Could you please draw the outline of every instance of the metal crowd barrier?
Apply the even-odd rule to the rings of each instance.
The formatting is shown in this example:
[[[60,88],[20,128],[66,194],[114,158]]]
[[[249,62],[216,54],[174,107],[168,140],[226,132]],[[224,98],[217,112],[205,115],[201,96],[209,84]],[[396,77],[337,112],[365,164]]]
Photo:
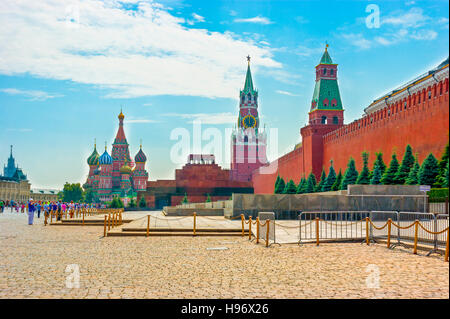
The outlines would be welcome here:
[[[301,212],[298,218],[299,220],[299,244],[303,241],[308,241],[320,239],[361,239],[365,238],[365,222],[362,221],[371,213],[367,211],[355,211],[351,212],[343,211],[338,212]]]

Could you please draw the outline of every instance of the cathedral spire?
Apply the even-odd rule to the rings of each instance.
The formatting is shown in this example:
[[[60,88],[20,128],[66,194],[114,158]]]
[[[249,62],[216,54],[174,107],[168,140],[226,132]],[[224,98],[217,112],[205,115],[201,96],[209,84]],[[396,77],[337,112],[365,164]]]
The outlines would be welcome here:
[[[121,111],[119,115],[118,114],[119,124],[119,129],[118,129],[114,143],[115,144],[128,144],[126,139],[123,127],[124,117],[125,117],[123,113],[122,114],[122,109],[121,107]]]

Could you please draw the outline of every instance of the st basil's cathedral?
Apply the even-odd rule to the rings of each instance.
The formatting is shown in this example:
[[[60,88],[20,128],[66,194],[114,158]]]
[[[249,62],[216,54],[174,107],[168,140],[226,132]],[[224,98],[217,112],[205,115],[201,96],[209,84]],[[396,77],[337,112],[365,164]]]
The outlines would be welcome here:
[[[142,145],[132,161],[130,156],[129,145],[125,136],[123,127],[124,115],[121,111],[118,117],[119,121],[119,127],[113,144],[110,156],[105,145],[105,150],[101,155],[97,152],[96,145],[94,145],[94,150],[87,160],[89,167],[89,171],[86,183],[82,186],[86,189],[91,189],[94,193],[94,197],[100,201],[111,201],[115,196],[123,198],[131,198],[136,197],[138,191],[146,190],[149,175],[145,168],[147,158],[142,149]]]

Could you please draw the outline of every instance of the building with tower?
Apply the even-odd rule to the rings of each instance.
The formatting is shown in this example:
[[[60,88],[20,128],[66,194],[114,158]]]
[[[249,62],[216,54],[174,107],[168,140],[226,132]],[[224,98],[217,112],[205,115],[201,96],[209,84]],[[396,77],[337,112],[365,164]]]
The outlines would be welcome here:
[[[125,204],[132,198],[137,197],[137,191],[141,191],[146,189],[149,175],[145,168],[147,158],[144,153],[141,146],[133,161],[130,156],[129,145],[126,138],[123,126],[123,122],[125,117],[121,110],[118,117],[119,121],[119,126],[112,148],[111,155],[108,153],[106,144],[104,152],[100,155],[97,150],[95,143],[93,151],[86,161],[89,166],[89,172],[86,182],[82,187],[93,192],[93,197],[99,201],[111,201],[115,196],[123,198]]]
[[[373,101],[364,111],[363,117],[344,125],[344,110],[337,79],[338,65],[333,62],[326,45],[325,50],[315,70],[315,86],[310,107],[308,123],[300,129],[301,143],[297,144],[292,151],[274,160],[269,164],[254,171],[252,175],[252,183],[255,193],[273,193],[277,175],[286,181],[293,180],[297,185],[302,178],[307,178],[312,171],[318,180],[324,168],[327,172],[331,161],[335,170],[344,173],[350,158],[355,160],[357,170],[361,171],[363,164],[361,152],[369,152],[369,164],[371,168],[378,152],[382,152],[384,160],[387,164],[394,152],[400,160],[407,145],[410,144],[420,163],[431,153],[439,159],[449,139],[449,67],[448,58],[436,67]]]
[[[252,176],[252,172],[267,163],[266,152],[266,134],[260,128],[260,121],[258,111],[258,92],[254,87],[250,67],[250,56],[247,56],[248,66],[243,90],[239,92],[239,112],[237,124],[237,128],[233,131],[231,139],[231,169],[232,179],[238,181],[251,181]]]
[[[10,155],[7,161],[7,166],[4,165],[3,175],[4,176],[0,175],[0,199],[6,202],[11,200],[17,202],[24,202],[28,201],[30,197],[30,193],[31,185],[27,177],[23,172],[23,171],[16,163],[15,159],[13,155],[13,147],[11,144],[10,149]]]

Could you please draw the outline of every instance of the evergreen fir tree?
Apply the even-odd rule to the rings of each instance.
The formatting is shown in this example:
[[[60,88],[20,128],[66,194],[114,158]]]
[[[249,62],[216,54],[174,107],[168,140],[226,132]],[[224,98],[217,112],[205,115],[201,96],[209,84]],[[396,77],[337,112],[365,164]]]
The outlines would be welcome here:
[[[336,180],[336,173],[333,167],[333,162],[331,159],[330,164],[330,166],[329,173],[322,187],[322,192],[325,192],[330,191],[332,187]]]
[[[381,179],[381,183],[384,185],[391,185],[395,184],[395,176],[399,168],[399,164],[395,153],[392,156],[392,158],[388,169],[386,170]]]
[[[277,193],[278,185],[280,182],[280,177],[278,174],[277,176],[274,187],[274,191],[275,195]]]
[[[297,187],[296,188],[296,192],[297,194],[301,194],[304,193],[305,189],[305,185],[306,181],[304,177],[302,177]]]
[[[376,153],[376,159],[374,163],[374,169],[372,170],[375,170],[375,166],[379,166],[381,175],[383,175],[384,174],[386,170],[386,166],[383,160],[382,156],[383,156],[382,152],[378,152],[380,153]]]
[[[358,177],[358,171],[357,171],[355,166],[355,162],[353,158],[350,158],[349,162],[348,163],[347,168],[344,174],[340,188],[342,190],[346,190],[348,185],[355,184]]]
[[[449,186],[449,161],[447,161],[446,169],[444,175],[444,179],[442,185],[442,187],[444,187],[448,188]]]
[[[318,184],[316,186],[315,192],[321,192],[322,190],[323,185],[325,182],[326,178],[326,174],[324,169],[323,168],[321,175],[320,180]]]
[[[118,204],[118,208],[124,208],[124,204],[121,198],[119,197],[117,198]]]
[[[207,197],[205,202],[207,203],[211,202],[211,199],[210,194],[207,194]]]
[[[315,192],[316,182],[316,180],[315,175],[311,172],[309,175],[307,180],[305,192],[307,193],[311,193]]]
[[[145,208],[147,205],[146,200],[145,202],[145,197],[143,196],[141,196],[139,202],[139,207],[141,208]]]
[[[445,174],[446,169],[448,165],[449,157],[449,144],[448,142],[444,150],[444,153],[443,153],[438,165],[439,167],[439,173],[443,175]]]
[[[434,187],[438,188],[443,187],[444,187],[445,179],[446,167],[449,160],[449,145],[447,142],[447,144],[440,160],[438,164],[438,175],[435,182]]]
[[[356,184],[364,184],[366,185],[370,183],[370,171],[368,167],[368,163],[369,155],[367,152],[363,152],[362,154],[363,162],[363,168],[360,173],[356,181]]]
[[[382,173],[381,172],[382,168],[378,165],[375,165],[374,168],[371,179],[370,180],[370,184],[372,185],[376,185],[381,184]]]
[[[277,185],[275,190],[275,194],[282,194],[285,188],[285,182],[283,178],[281,177],[280,176],[279,181]]]
[[[408,177],[409,173],[415,162],[415,159],[412,153],[412,149],[409,143],[406,147],[405,153],[403,159],[394,179],[394,183],[397,184],[401,185],[405,184],[406,180]]]
[[[286,186],[284,192],[284,194],[296,194],[297,190],[297,188],[295,184],[292,179],[286,184]]]
[[[137,205],[135,200],[133,196],[130,200],[129,204],[128,202],[128,207],[133,208],[135,208]]]
[[[409,173],[407,178],[405,182],[406,185],[417,185],[418,183],[418,173],[420,169],[420,165],[417,158],[416,158],[415,162],[412,168]]]
[[[339,172],[336,178],[336,180],[334,184],[333,184],[331,189],[332,191],[336,191],[340,190],[340,186],[342,182],[343,176],[341,170],[339,170]]]
[[[438,175],[438,162],[437,160],[431,152],[423,162],[418,174],[418,181],[420,185],[432,185],[435,183],[437,175]]]
[[[182,198],[182,203],[185,204],[189,203],[188,196],[187,198],[187,193],[185,193],[183,200]]]

